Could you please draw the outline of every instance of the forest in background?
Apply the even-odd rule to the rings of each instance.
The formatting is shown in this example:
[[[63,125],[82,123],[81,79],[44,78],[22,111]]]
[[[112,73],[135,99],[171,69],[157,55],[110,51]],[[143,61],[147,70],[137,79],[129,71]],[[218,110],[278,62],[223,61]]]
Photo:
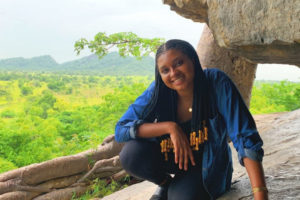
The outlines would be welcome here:
[[[96,148],[107,135],[114,133],[114,125],[128,107],[146,88],[153,80],[154,76],[115,76],[77,75],[33,72],[9,72],[1,71],[0,76],[0,173],[34,163],[40,162],[61,156],[74,154],[92,148]],[[250,112],[256,114],[289,111],[300,108],[300,83],[294,83],[286,81],[272,82],[256,81],[253,89]]]

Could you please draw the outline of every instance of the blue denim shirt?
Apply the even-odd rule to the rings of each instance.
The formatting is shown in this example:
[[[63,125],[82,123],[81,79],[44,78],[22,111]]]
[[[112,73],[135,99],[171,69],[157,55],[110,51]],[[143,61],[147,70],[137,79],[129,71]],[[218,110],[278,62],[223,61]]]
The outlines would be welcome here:
[[[211,99],[216,100],[209,105],[214,106],[215,114],[209,121],[208,125],[209,131],[208,142],[204,144],[202,168],[203,183],[207,191],[210,195],[212,199],[219,197],[225,192],[230,189],[233,169],[232,168],[231,150],[228,144],[228,135],[238,153],[240,165],[243,165],[243,158],[247,157],[253,160],[261,161],[264,153],[262,147],[263,143],[259,135],[254,121],[249,111],[236,87],[227,75],[223,72],[217,69],[206,69],[204,72],[209,82]],[[116,126],[115,133],[115,139],[119,142],[123,142],[136,138],[136,128],[143,123],[141,116],[146,106],[151,99],[152,94],[154,90],[154,81],[144,92],[141,96],[139,96],[133,104],[129,106],[128,110],[120,119]]]

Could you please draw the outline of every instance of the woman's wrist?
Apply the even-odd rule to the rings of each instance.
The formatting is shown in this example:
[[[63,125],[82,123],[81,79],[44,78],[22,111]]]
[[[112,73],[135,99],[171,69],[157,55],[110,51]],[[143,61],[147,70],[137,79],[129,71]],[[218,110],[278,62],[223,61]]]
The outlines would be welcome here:
[[[167,131],[170,135],[170,137],[172,133],[173,134],[178,127],[177,123],[173,122],[174,121],[169,121],[168,124],[168,131]]]
[[[253,187],[252,190],[253,193],[262,192],[268,192],[268,191],[267,187],[263,186],[259,187]]]
[[[261,187],[253,187],[252,189],[253,195],[255,200],[268,200],[268,191],[267,187],[263,186]]]

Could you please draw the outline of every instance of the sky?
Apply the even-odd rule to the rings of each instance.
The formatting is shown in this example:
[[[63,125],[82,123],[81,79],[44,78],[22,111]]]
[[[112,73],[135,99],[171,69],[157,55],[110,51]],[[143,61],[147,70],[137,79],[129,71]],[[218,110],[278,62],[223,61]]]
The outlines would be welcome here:
[[[29,58],[42,55],[50,55],[59,63],[61,63],[79,58],[91,54],[87,49],[78,56],[74,53],[74,42],[83,37],[91,40],[99,32],[105,32],[109,34],[117,32],[124,32],[131,31],[142,37],[152,38],[157,37],[168,39],[176,38],[186,40],[196,47],[203,28],[203,24],[184,18],[172,11],[168,5],[164,5],[161,0],[25,0],[0,0],[0,59],[19,57]],[[294,66],[282,65],[268,65],[259,65],[256,75],[257,79],[274,80],[283,80],[300,81],[300,69]]]

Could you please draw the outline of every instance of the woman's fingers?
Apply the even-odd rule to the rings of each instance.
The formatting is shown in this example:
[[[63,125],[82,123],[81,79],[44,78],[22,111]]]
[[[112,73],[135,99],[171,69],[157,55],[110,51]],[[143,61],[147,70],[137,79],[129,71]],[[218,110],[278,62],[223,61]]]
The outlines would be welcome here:
[[[170,133],[170,137],[172,142],[174,146],[174,160],[175,164],[178,164],[180,170],[181,169],[188,170],[188,164],[190,159],[193,166],[194,165],[195,165],[193,154],[188,141],[186,137],[183,132],[180,129]]]
[[[193,166],[195,166],[196,165],[193,154],[191,148],[189,148],[189,153],[188,151],[189,157]]]
[[[184,153],[182,148],[180,148],[179,153],[179,169],[182,169],[183,167],[184,157]]]
[[[178,162],[178,154],[179,154],[178,150],[178,146],[176,145],[174,145],[174,154],[175,156],[174,160],[177,165]]]
[[[185,166],[184,169],[187,170],[188,168],[189,159],[190,159],[193,166],[194,166],[196,165],[192,151],[188,143],[187,142],[185,157],[185,164],[184,162]]]
[[[188,169],[188,167],[189,155],[188,151],[185,151],[184,160],[184,170],[187,171]]]

